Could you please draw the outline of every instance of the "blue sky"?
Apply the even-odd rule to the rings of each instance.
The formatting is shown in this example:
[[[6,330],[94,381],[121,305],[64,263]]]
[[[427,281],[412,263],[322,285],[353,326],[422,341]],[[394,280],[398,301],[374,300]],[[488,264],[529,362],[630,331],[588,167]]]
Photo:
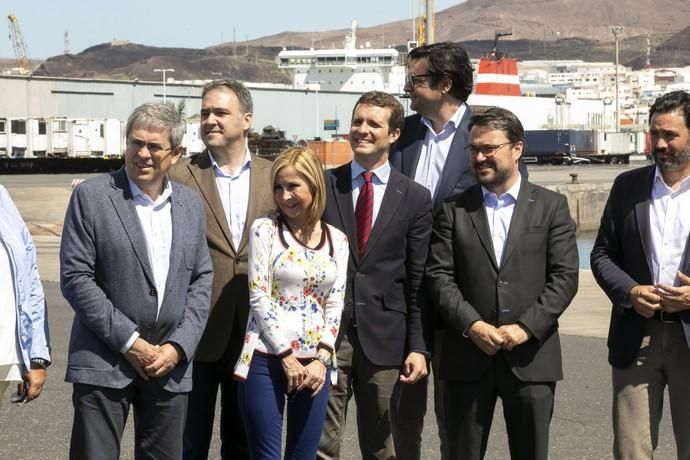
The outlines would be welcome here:
[[[417,11],[416,2],[412,0],[219,0],[212,1],[148,0],[117,0],[110,2],[99,0],[6,0],[0,2],[4,30],[8,31],[7,14],[14,14],[17,18],[31,58],[41,59],[64,53],[64,31],[69,33],[70,52],[77,53],[90,46],[116,39],[149,45],[201,48],[232,40],[234,27],[237,40],[252,39],[285,31],[317,31],[348,28],[352,20],[356,20],[363,28],[391,21],[411,18]],[[12,46],[7,34],[0,33],[0,57],[14,57]],[[460,3],[465,0],[435,0],[437,12]]]

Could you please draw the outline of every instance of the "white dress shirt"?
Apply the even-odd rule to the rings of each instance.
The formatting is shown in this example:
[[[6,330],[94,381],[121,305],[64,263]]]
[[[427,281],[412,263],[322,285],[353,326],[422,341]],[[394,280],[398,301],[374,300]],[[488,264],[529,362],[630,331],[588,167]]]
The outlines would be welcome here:
[[[504,251],[512,217],[518,197],[521,181],[520,174],[514,185],[507,191],[499,196],[491,192],[482,186],[482,190],[484,202],[484,206],[488,221],[496,261],[499,267],[501,267],[503,251]]]
[[[152,270],[157,293],[157,321],[165,291],[170,262],[170,252],[172,241],[172,227],[171,204],[172,187],[168,179],[161,195],[154,201],[147,195],[133,182],[129,179],[129,184],[135,207],[146,243],[149,262]],[[122,353],[126,352],[138,337],[139,333],[135,332],[121,350]]]
[[[391,165],[386,161],[384,164],[373,170],[372,184],[374,189],[374,196],[372,220],[372,229],[376,220],[391,172]],[[356,205],[360,190],[365,182],[362,173],[368,171],[354,160],[351,164],[352,198],[353,202],[353,209],[356,209]]]
[[[4,243],[0,243],[0,381],[21,381],[21,370],[20,366],[22,361],[17,344],[17,318],[14,275],[12,270],[11,261]]]
[[[650,257],[654,284],[665,284],[673,286],[681,286],[677,273],[684,263],[683,256],[690,231],[690,177],[683,180],[675,192],[665,183],[657,166],[655,174],[650,203],[649,222],[650,227],[651,251]],[[687,340],[690,345],[690,325],[683,323]]]
[[[238,173],[234,175],[228,175],[222,170],[211,153],[208,153],[212,166],[216,183],[229,228],[232,236],[232,240],[235,250],[238,250],[243,234],[246,222],[248,209],[250,189],[250,173],[252,161],[248,147],[245,152],[245,156],[243,164]]]
[[[432,121],[425,117],[421,117],[421,122],[427,127],[427,131],[424,140],[415,172],[414,180],[425,187],[430,191],[432,198],[435,202],[437,195],[438,185],[457,129],[464,114],[467,106],[463,103],[449,120],[445,124],[440,132],[436,133],[433,128]]]

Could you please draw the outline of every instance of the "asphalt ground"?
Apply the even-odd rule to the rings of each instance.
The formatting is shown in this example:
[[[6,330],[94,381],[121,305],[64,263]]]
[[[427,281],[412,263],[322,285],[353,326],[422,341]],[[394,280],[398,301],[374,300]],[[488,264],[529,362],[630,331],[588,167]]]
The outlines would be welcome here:
[[[6,394],[0,413],[0,458],[9,460],[22,459],[67,459],[72,418],[71,387],[63,381],[67,355],[67,348],[73,313],[59,292],[58,273],[59,230],[69,195],[71,176],[0,176],[0,183],[8,188],[34,235],[39,255],[39,265],[47,298],[53,359],[45,389],[40,398],[28,405],[16,406],[9,403]],[[579,294],[561,319],[561,333],[565,379],[557,384],[554,416],[551,425],[550,457],[554,459],[612,459],[610,367],[607,363],[605,338],[608,325],[609,303],[596,285],[588,270],[581,270]],[[569,181],[569,174],[575,167],[579,174],[592,174],[592,180],[610,181],[626,166],[604,167],[606,171],[596,169],[602,166],[554,167],[530,167],[530,177],[534,182],[546,184],[550,181]],[[496,411],[486,459],[509,459],[506,434],[499,402]],[[439,459],[435,420],[433,416],[433,397],[430,393],[423,440],[423,459]],[[671,459],[676,457],[669,410],[666,406],[655,459]],[[352,415],[346,429],[342,460],[360,459],[356,431],[356,419]],[[128,423],[122,445],[122,459],[133,458],[132,423]],[[219,458],[218,423],[213,441],[211,459]],[[354,416],[355,406],[348,411]]]

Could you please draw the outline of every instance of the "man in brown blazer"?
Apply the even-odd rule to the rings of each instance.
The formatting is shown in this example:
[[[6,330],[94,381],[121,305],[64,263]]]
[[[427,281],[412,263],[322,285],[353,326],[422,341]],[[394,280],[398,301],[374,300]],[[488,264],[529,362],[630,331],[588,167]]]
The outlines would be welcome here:
[[[201,124],[201,137],[208,150],[180,161],[170,173],[171,178],[192,188],[200,194],[205,205],[207,226],[206,236],[214,271],[212,295],[208,322],[194,357],[193,387],[189,400],[184,438],[184,459],[207,459],[211,439],[218,387],[221,386],[221,458],[249,459],[244,430],[237,402],[236,382],[232,378],[233,367],[239,356],[248,316],[247,245],[249,228],[256,218],[265,214],[273,207],[270,179],[270,162],[251,154],[248,148],[247,137],[251,127],[253,109],[251,95],[245,86],[239,82],[230,80],[216,80],[205,85],[202,91]]]

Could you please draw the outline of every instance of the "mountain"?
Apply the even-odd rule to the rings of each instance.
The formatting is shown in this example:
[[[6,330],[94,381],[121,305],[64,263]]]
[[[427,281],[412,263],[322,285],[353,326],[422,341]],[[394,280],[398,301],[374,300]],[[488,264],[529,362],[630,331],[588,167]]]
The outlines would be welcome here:
[[[512,39],[522,39],[550,41],[567,38],[585,38],[597,41],[614,41],[609,29],[609,25],[621,25],[626,28],[621,37],[632,37],[647,34],[675,34],[690,25],[690,2],[686,0],[468,0],[464,3],[436,12],[436,40],[464,41],[493,39],[495,30],[512,29]],[[249,41],[253,45],[296,47],[339,47],[348,28],[334,31],[314,32],[286,32]],[[412,25],[410,19],[359,29],[357,33],[359,44],[369,42],[375,47],[403,45],[412,38]],[[353,12],[353,20],[358,14]]]
[[[644,65],[648,37],[653,49],[651,62],[653,67],[676,67],[690,64],[690,0],[468,0],[436,14],[436,41],[447,40],[459,42],[468,49],[471,57],[477,58],[491,48],[495,31],[512,29],[512,36],[499,42],[501,49],[522,60],[555,59],[575,59],[610,62],[614,60],[614,40],[608,26],[614,24],[626,27],[620,35],[620,62],[638,69]],[[153,68],[175,68],[175,80],[207,79],[222,76],[248,81],[286,83],[291,82],[291,72],[277,68],[275,58],[282,48],[340,48],[349,29],[320,32],[285,32],[238,44],[229,43],[204,49],[164,48],[119,42],[96,45],[76,55],[63,55],[49,58],[35,71],[36,75],[91,78],[137,79],[155,81],[162,77]],[[373,47],[395,47],[402,51],[412,35],[410,19],[357,30],[358,46],[368,43]]]

